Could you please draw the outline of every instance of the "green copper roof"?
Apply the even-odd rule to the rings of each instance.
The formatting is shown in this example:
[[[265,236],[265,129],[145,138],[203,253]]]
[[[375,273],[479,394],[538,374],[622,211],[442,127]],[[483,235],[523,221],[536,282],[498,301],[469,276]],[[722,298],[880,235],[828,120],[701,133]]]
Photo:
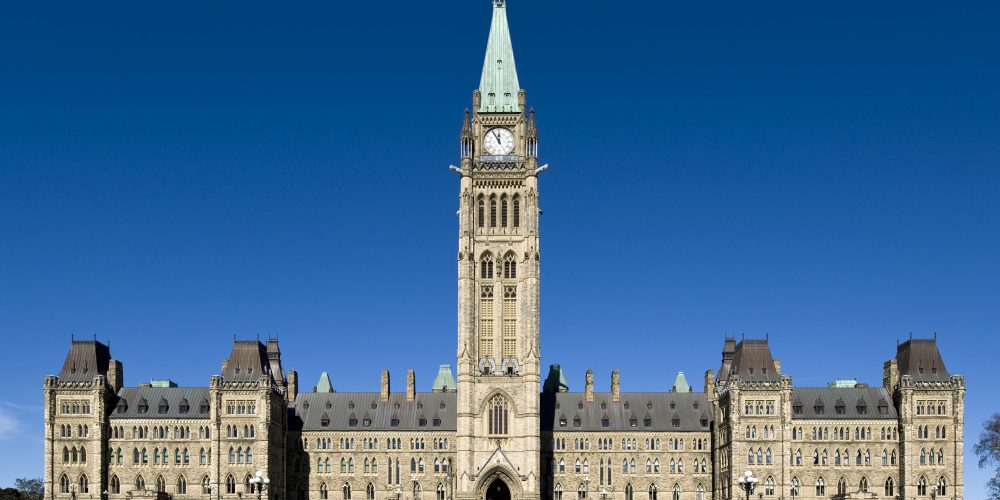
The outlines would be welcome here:
[[[856,379],[835,379],[826,386],[829,388],[855,388],[858,384]]]
[[[434,381],[432,387],[432,392],[449,392],[457,390],[457,385],[452,372],[451,365],[447,364],[443,364],[439,366],[439,371]]]
[[[321,374],[318,382],[316,388],[315,392],[320,393],[330,393],[334,392],[332,386],[330,378],[327,372],[323,371]]]
[[[690,392],[692,391],[690,386],[687,381],[685,376],[684,376],[683,372],[678,372],[675,379],[671,392],[681,393]]]
[[[569,390],[568,384],[560,365],[554,364],[550,366],[549,373],[543,385],[543,390],[548,393],[563,392],[568,392]]]
[[[506,0],[493,0],[493,14],[482,75],[479,89],[481,94],[481,104],[478,112],[521,112],[518,100],[519,86],[506,13]]]

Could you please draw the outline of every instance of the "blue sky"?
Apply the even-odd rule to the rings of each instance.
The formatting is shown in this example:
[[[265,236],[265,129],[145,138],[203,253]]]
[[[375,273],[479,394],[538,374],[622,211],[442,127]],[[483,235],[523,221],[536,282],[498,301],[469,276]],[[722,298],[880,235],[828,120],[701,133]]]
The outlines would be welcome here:
[[[205,386],[228,352],[233,337],[280,335],[285,367],[298,369],[308,389],[325,369],[339,390],[377,390],[380,369],[390,368],[399,384],[407,367],[416,369],[420,388],[427,391],[437,366],[455,359],[455,281],[457,177],[446,168],[457,160],[459,126],[480,72],[490,16],[489,1],[450,0],[429,2],[340,2],[280,4],[260,2],[19,2],[0,5],[0,324],[9,379],[0,390],[0,485],[42,473],[41,385],[44,375],[58,372],[72,334],[109,341],[130,386],[156,377]],[[970,454],[985,418],[1000,407],[989,383],[1000,323],[1000,164],[1000,39],[994,30],[1000,4],[984,2],[590,2],[510,0],[509,15],[520,81],[538,112],[541,160],[553,166],[541,176],[543,257],[542,363],[561,363],[577,390],[587,368],[594,368],[599,389],[608,387],[611,369],[620,368],[624,390],[667,390],[679,370],[700,390],[704,371],[718,368],[724,335],[770,336],[774,352],[797,385],[814,386],[845,376],[876,384],[899,339],[937,334],[948,369],[967,376],[966,498],[983,498],[985,476]]]

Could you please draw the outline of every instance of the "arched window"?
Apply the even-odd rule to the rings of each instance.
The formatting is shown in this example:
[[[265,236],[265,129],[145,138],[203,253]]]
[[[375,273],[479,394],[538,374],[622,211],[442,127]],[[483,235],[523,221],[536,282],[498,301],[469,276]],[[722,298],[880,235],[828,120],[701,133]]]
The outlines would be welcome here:
[[[859,488],[862,493],[867,493],[869,488],[869,483],[866,477],[862,477],[859,483]]]
[[[187,483],[186,479],[183,475],[179,477],[177,483],[177,494],[183,495],[187,493]]]
[[[483,196],[479,196],[478,201],[478,212],[477,223],[479,228],[485,228],[485,202]]]
[[[492,256],[487,252],[482,258],[480,265],[480,278],[485,279],[491,278],[494,276],[493,271],[493,261]]]
[[[554,500],[562,500],[563,496],[563,490],[560,484],[557,483],[554,489]]]
[[[889,497],[894,496],[894,480],[890,477],[885,480],[884,486],[884,496]]]
[[[166,486],[164,478],[162,476],[158,476],[156,482],[156,492],[159,493],[165,493],[166,489]]]
[[[374,474],[378,474],[378,462],[377,458],[373,458],[372,461],[372,468],[371,472]]]
[[[206,495],[210,494],[211,490],[211,481],[209,476],[205,475],[201,482],[202,494],[206,494]]]
[[[773,463],[773,457],[772,452],[770,448],[769,447],[766,451],[765,456],[765,463],[769,465]]]
[[[926,464],[926,451],[925,449],[921,449],[919,457],[919,463],[922,465]]]
[[[821,477],[817,479],[815,488],[816,492],[816,496],[825,496],[825,480]]]
[[[319,498],[322,500],[327,500],[328,498],[328,488],[325,482],[320,484],[319,493]]]
[[[838,480],[837,489],[837,494],[840,495],[846,495],[847,489],[847,485],[846,480],[843,476]]]
[[[587,492],[586,488],[584,484],[580,484],[578,488],[578,495],[577,500],[585,500],[587,497]]]
[[[508,223],[508,200],[505,194],[501,198],[501,208],[500,227],[507,227]]]
[[[672,490],[672,500],[680,500],[680,485],[675,483]]]
[[[419,483],[415,482],[413,484],[413,500],[420,500],[421,491],[421,487]]]
[[[225,481],[225,489],[227,494],[236,494],[236,482],[234,476],[230,474],[227,477]]]
[[[513,228],[520,228],[520,199],[518,195],[513,196]]]
[[[947,493],[947,484],[945,476],[941,476],[937,484],[937,496],[945,496]]]
[[[625,500],[633,500],[634,492],[633,486],[629,483],[628,483],[625,488]]]
[[[657,494],[657,489],[655,484],[650,484],[649,488],[648,489],[648,500],[656,500]]]
[[[508,416],[509,414],[507,401],[502,395],[497,394],[490,401],[488,413],[488,435],[506,435],[508,432]]]
[[[418,461],[418,473],[424,473],[425,469],[424,461],[421,457]],[[353,461],[349,462],[353,465]]]
[[[246,463],[249,464],[253,464],[253,453],[252,448],[248,447],[246,450]]]
[[[800,492],[800,482],[797,477],[793,477],[791,483],[790,493],[793,498],[799,497]]]
[[[497,201],[495,197],[491,196],[490,199],[490,227],[493,228],[497,227]]]
[[[436,500],[445,500],[445,494],[446,492],[445,487],[443,483],[439,483],[437,487],[437,489]]]
[[[89,482],[86,474],[81,474],[78,482],[79,486],[79,493],[89,493]]]
[[[342,488],[342,496],[343,500],[351,500],[351,493],[352,493],[350,484],[349,483],[345,483]]]
[[[921,476],[917,482],[917,492],[918,496],[926,496],[927,492],[927,481],[925,477]]]
[[[765,488],[764,494],[767,496],[773,496],[775,493],[775,482],[773,476],[768,476],[764,482],[764,490]]]
[[[117,475],[113,475],[110,481],[110,494],[120,494],[121,488],[120,480]]]
[[[517,264],[515,256],[513,254],[509,254],[504,258],[503,267],[503,277],[506,279],[515,279],[517,276],[517,270],[516,268]]]
[[[375,489],[372,483],[370,482],[369,482],[366,488],[366,500],[375,500]]]

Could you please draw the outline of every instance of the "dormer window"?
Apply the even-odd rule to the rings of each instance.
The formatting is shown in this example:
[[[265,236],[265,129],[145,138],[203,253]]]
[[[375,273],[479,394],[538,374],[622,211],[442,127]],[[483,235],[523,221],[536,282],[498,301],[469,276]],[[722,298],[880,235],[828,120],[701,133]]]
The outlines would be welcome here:
[[[793,413],[797,415],[801,415],[803,411],[803,407],[800,405],[794,405],[793,408]]]
[[[394,415],[394,417],[390,419],[390,426],[393,427],[398,427],[400,422],[398,417],[395,417]]]
[[[355,405],[353,401],[349,401],[348,405],[348,409],[353,410],[355,407]],[[328,403],[329,405],[329,402]]]
[[[858,405],[856,408],[857,412],[859,415],[863,415],[867,414],[867,406],[863,405]]]
[[[349,417],[348,423],[349,427],[357,427],[358,423],[358,422],[357,418],[353,417],[351,417],[350,419]]]
[[[633,428],[637,427],[638,423],[638,420],[634,417],[629,420],[629,426]]]
[[[817,405],[813,407],[816,414],[820,415],[824,414],[825,409],[823,405]]]
[[[158,413],[161,414],[165,414],[169,411],[169,406],[167,402],[165,401],[161,401],[158,406]]]
[[[432,426],[435,427],[440,427],[442,422],[440,418],[433,418],[432,421]]]
[[[180,403],[178,410],[179,409],[179,414],[188,414],[190,409],[189,403],[185,400]]]
[[[708,419],[704,418],[703,417],[700,421],[701,427],[708,427]]]
[[[630,405],[628,401],[624,402],[623,407],[625,410],[629,410],[630,409]]]
[[[330,423],[330,419],[328,415],[324,413],[321,418],[320,424],[324,427],[328,427]]]
[[[606,409],[607,407],[607,403],[602,401],[600,405],[601,409]]]
[[[422,417],[418,419],[418,426],[421,427],[426,427],[428,422],[426,418]]]
[[[577,417],[575,417],[573,421],[573,425],[575,428],[579,428],[582,427],[582,422],[581,418]]]
[[[126,413],[128,408],[128,404],[126,400],[122,399],[123,400],[120,400],[116,408],[117,413],[121,414]]]
[[[148,411],[148,404],[145,400],[141,400],[138,405],[137,409],[137,413],[140,414],[146,414]]]
[[[846,413],[846,409],[844,405],[839,405],[835,406],[836,415],[843,415]]]
[[[673,418],[671,421],[671,426],[674,428],[679,428],[680,426],[680,419],[678,418]]]
[[[676,409],[676,405],[674,401],[671,401],[669,405],[670,409]]]
[[[885,415],[888,414],[888,406],[884,404],[880,404],[878,407],[878,410],[881,415]]]
[[[371,405],[371,409],[373,410],[377,409],[377,404],[376,402],[372,402]]]
[[[371,426],[371,420],[369,417],[365,417],[362,422],[363,427],[367,427],[366,428]]]
[[[579,401],[578,404],[578,409],[583,409],[584,405],[585,404],[581,401]]]
[[[560,417],[559,422],[559,426],[562,427],[566,427],[567,425],[567,421],[566,417],[562,416],[564,417]]]
[[[650,411],[653,409],[653,405],[651,401],[648,401],[646,407],[647,405],[647,410],[651,410]]]
[[[209,404],[207,400],[203,400],[200,405],[199,410],[200,413],[205,414],[209,413]]]
[[[606,417],[601,419],[601,426],[605,428],[609,427],[610,422],[609,418]]]
[[[650,418],[645,418],[643,421],[643,423],[644,427],[648,428],[652,426],[652,419]]]

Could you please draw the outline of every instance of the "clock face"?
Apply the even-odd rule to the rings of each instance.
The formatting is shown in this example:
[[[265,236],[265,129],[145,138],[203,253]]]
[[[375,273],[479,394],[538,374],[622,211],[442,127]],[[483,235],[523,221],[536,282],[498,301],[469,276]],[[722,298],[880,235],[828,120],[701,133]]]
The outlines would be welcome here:
[[[505,155],[510,153],[514,148],[514,140],[512,132],[505,128],[493,128],[486,133],[484,144],[487,151],[492,155]]]

